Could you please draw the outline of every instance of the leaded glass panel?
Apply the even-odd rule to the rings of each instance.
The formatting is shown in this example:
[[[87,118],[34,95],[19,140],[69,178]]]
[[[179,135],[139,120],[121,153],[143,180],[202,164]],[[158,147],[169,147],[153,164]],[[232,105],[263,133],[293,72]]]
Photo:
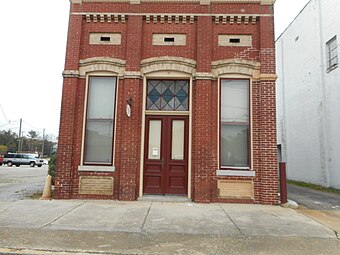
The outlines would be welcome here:
[[[189,94],[189,82],[185,80],[149,80],[148,85],[147,92],[148,90],[147,98],[147,102],[146,109],[149,110],[174,111],[189,111],[189,102],[188,98]]]

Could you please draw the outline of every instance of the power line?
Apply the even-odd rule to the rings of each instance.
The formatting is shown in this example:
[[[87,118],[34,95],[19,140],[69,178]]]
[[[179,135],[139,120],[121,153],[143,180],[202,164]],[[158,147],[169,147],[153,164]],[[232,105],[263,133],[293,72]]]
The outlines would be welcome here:
[[[34,126],[33,126],[25,121],[23,119],[23,122],[32,128],[38,130],[43,130],[43,128],[38,128]]]
[[[0,125],[0,128],[6,126],[10,125],[14,125],[15,123],[19,121],[20,120],[17,120],[13,121],[8,121],[10,122],[2,125]]]
[[[6,115],[1,104],[0,103],[0,107],[3,114],[7,122],[10,123],[10,121],[8,120]]]

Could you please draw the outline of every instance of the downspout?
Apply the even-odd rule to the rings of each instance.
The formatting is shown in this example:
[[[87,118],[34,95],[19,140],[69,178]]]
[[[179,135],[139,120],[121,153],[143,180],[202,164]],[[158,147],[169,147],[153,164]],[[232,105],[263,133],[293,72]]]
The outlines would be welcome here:
[[[322,11],[322,5],[321,0],[316,0],[318,3],[318,10],[319,18],[318,22],[319,30],[320,50],[321,64],[320,62],[321,81],[320,79],[321,85],[321,90],[322,90],[320,102],[318,107],[319,123],[319,130],[320,152],[320,158],[321,170],[320,168],[322,179],[322,185],[328,187],[330,186],[330,165],[331,159],[329,156],[329,151],[331,150],[329,140],[328,127],[327,129],[328,121],[328,116],[327,112],[328,106],[326,100],[327,100],[326,93],[326,84],[325,73],[326,69],[324,64],[325,62],[325,52],[324,43],[322,22],[323,18]]]

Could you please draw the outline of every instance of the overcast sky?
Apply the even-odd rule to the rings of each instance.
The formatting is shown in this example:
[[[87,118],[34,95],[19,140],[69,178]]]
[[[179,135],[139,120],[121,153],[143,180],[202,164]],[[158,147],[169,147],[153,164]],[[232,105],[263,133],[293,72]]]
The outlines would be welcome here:
[[[7,1],[1,0],[0,5],[2,12],[0,16],[1,31],[0,44],[1,75],[0,86],[0,130],[6,130],[10,129],[17,133],[19,129],[19,118],[23,119],[22,129],[25,136],[29,130],[35,130],[42,134],[44,127],[47,134],[58,136],[61,99],[62,81],[62,73],[64,66],[69,8],[69,0],[11,0]],[[275,21],[276,37],[280,35],[306,4],[310,0],[277,0],[275,6]]]

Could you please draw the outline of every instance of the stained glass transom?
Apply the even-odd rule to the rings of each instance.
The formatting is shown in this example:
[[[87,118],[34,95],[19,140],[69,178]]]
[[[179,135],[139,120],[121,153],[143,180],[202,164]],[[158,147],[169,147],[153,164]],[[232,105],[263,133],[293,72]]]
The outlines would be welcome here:
[[[185,80],[148,80],[147,101],[147,107],[146,105],[147,110],[152,110],[175,111],[189,111],[189,82]]]

